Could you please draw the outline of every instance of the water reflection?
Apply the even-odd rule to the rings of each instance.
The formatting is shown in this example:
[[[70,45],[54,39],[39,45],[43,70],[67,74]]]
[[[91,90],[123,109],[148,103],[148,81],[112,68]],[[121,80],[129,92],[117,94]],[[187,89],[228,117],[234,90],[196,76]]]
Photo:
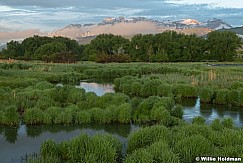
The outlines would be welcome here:
[[[14,143],[13,144],[17,141],[18,131],[19,127],[12,127],[0,126],[1,130],[0,131],[0,135],[3,135],[6,141],[10,143]]]
[[[108,124],[104,125],[100,124],[80,125],[65,126],[59,125],[50,125],[28,126],[23,124],[19,126],[21,127],[13,128],[5,126],[0,126],[0,154],[1,162],[7,163],[10,162],[21,162],[21,158],[28,154],[35,153],[39,153],[40,145],[47,139],[52,139],[56,141],[56,142],[60,142],[66,140],[70,140],[70,139],[83,133],[90,135],[109,133],[113,135],[119,139],[123,145],[123,154],[125,154],[125,150],[127,146],[127,138],[130,132],[139,128],[138,126],[132,125]]]
[[[114,88],[113,84],[97,83],[98,82],[88,81],[82,81],[81,80],[80,85],[76,86],[77,88],[81,88],[85,89],[86,92],[93,92],[97,94],[95,95],[101,96],[105,94],[106,93],[114,93],[115,91],[114,92]]]
[[[199,116],[201,116],[205,118],[207,123],[211,123],[213,120],[217,118],[222,119],[227,117],[231,117],[233,120],[236,126],[240,127],[243,126],[243,110],[242,110],[238,107],[231,107],[223,105],[216,105],[200,103],[200,98],[192,100],[193,99],[187,100],[183,100],[182,104],[184,108],[184,116],[183,118],[187,121],[191,121],[194,117]],[[192,104],[194,103],[192,102],[193,100],[195,104],[194,107]]]

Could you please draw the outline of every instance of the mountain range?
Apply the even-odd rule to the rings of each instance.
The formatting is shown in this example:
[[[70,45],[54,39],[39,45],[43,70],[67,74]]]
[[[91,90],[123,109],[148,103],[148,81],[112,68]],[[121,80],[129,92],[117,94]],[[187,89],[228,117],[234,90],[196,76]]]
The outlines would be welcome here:
[[[186,19],[173,21],[169,20],[160,21],[151,19],[148,19],[144,17],[138,17],[130,18],[120,17],[116,18],[110,17],[104,19],[101,23],[97,24],[83,24],[85,25],[77,24],[71,24],[61,29],[51,33],[47,36],[60,36],[67,37],[78,40],[82,44],[88,43],[96,36],[100,34],[110,34],[121,35],[126,37],[130,37],[136,34],[153,34],[163,32],[169,30],[173,30],[180,33],[191,34],[195,34],[199,36],[207,35],[211,31],[222,29],[229,29],[233,27],[226,22],[220,19],[214,18],[209,20],[205,22],[200,22],[196,20],[192,19]]]
[[[126,18],[121,16],[116,18],[114,17],[108,17],[102,20],[102,22],[95,24],[70,24],[63,28],[55,31],[51,33],[43,33],[38,30],[29,30],[13,32],[0,32],[0,41],[1,43],[10,41],[11,39],[18,40],[22,40],[27,37],[30,37],[34,35],[40,35],[44,36],[46,35],[52,37],[57,36],[61,36],[66,37],[77,40],[81,44],[87,44],[99,34],[110,34],[121,35],[125,37],[130,38],[136,34],[151,34],[160,33],[169,30],[175,31],[179,33],[190,34],[195,34],[199,36],[203,36],[214,30],[230,30],[234,28],[228,23],[220,19],[214,18],[208,20],[204,22],[199,21],[194,19],[170,20],[165,20],[161,21],[145,18],[147,17],[138,17]],[[233,31],[234,32],[238,32],[243,30],[242,27]],[[243,36],[241,32],[239,36]],[[2,46],[1,44],[0,50]]]

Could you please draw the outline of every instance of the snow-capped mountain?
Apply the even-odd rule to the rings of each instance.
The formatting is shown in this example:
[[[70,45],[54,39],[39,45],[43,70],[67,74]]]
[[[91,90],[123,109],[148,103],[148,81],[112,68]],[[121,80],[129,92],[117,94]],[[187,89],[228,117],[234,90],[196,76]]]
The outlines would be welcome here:
[[[212,30],[225,29],[231,28],[232,26],[224,21],[223,20],[214,18],[209,20],[206,22],[201,22],[197,20],[193,19],[171,20],[163,20],[161,21],[150,19],[143,17],[138,17],[130,18],[120,17],[116,18],[110,17],[103,19],[102,23],[96,24],[87,24],[83,25],[79,24],[71,24],[61,29],[49,34],[49,36],[62,36],[67,37],[79,40],[81,37],[82,39],[87,38],[94,37],[100,34],[113,34],[117,35],[130,36],[135,34],[139,34],[158,33],[168,30],[173,30],[181,33],[190,34],[194,33],[199,36],[204,35],[212,31]]]
[[[216,30],[223,29],[229,29],[233,27],[228,23],[222,20],[217,18],[212,18],[214,19],[209,19],[205,24],[206,27],[212,29]]]

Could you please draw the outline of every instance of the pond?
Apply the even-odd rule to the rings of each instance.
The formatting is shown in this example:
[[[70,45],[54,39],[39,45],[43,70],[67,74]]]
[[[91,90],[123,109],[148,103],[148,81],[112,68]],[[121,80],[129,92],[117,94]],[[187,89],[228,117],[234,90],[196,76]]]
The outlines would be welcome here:
[[[33,154],[39,153],[40,147],[43,142],[48,139],[52,139],[56,141],[56,142],[60,142],[65,140],[69,140],[74,137],[80,135],[81,133],[85,133],[91,136],[96,134],[100,134],[109,133],[118,138],[121,142],[123,146],[123,155],[125,154],[125,150],[127,146],[127,138],[130,133],[131,132],[139,128],[138,126],[134,125],[109,124],[103,125],[99,124],[87,125],[74,125],[70,126],[56,125],[27,126],[23,124],[19,125],[21,126],[15,128],[0,126],[0,154],[1,162],[8,163],[14,163],[25,162],[27,154]]]
[[[230,107],[226,105],[214,105],[210,104],[200,103],[200,98],[196,98],[198,99],[192,99],[184,100],[182,101],[182,105],[184,109],[184,115],[183,117],[185,121],[192,121],[193,118],[197,116],[201,116],[205,118],[206,119],[206,123],[211,123],[214,119],[219,118],[217,119],[222,119],[227,117],[231,117],[233,119],[234,123],[237,127],[242,127],[243,125],[243,111],[241,108],[237,107]]]
[[[116,92],[114,90],[114,85],[109,83],[99,83],[95,81],[81,81],[79,86],[78,84],[76,87],[77,88],[81,88],[85,89],[86,92],[93,92],[97,94],[99,96],[101,96],[105,94],[106,93],[112,93]]]
[[[39,153],[40,145],[47,139],[52,139],[58,142],[65,140],[69,140],[74,137],[84,133],[91,135],[103,133],[109,133],[113,135],[119,139],[122,143],[123,147],[123,154],[125,154],[125,150],[127,146],[127,138],[130,133],[135,130],[139,128],[139,126],[130,124],[131,125],[110,124],[100,125],[102,124],[84,125],[74,125],[70,126],[56,125],[26,126],[25,124],[21,124],[15,128],[12,127],[0,126],[0,154],[1,162],[8,163],[16,163],[23,162],[26,158],[26,154],[32,154]],[[203,116],[206,120],[208,124],[216,118],[222,119],[226,117],[230,117],[233,119],[236,126],[241,127],[243,126],[243,111],[236,107],[229,108],[228,106],[213,105],[200,103],[200,98],[194,99],[183,100],[181,103],[184,109],[184,115],[183,117],[185,121],[191,121],[194,117],[199,116]],[[101,96],[108,92],[115,92],[112,84],[108,83],[106,84],[93,81],[81,81],[76,87],[80,88],[84,88],[88,92],[93,92],[100,96]]]
[[[200,98],[196,98],[198,99],[190,99],[182,100],[181,106],[182,104],[184,112],[185,113],[183,117],[185,121],[191,121],[194,117],[198,116],[202,116],[206,119],[206,123],[210,123],[215,119],[217,118],[222,119],[227,117],[231,117],[233,120],[236,126],[240,127],[243,126],[243,110],[238,107],[231,107],[223,105],[202,104],[200,102]],[[93,81],[81,81],[79,86],[78,87],[84,88],[87,92],[93,92],[100,96],[103,95],[108,92],[115,92],[114,89],[114,85],[110,83],[105,83]]]

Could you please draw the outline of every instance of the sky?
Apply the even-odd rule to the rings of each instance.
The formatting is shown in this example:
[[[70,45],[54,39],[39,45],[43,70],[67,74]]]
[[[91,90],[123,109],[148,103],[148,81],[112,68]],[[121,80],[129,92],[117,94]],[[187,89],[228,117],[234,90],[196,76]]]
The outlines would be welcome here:
[[[96,23],[101,22],[104,17],[117,17],[119,16],[132,17],[142,16],[158,20],[177,20],[187,18],[196,19],[203,22],[211,18],[219,18],[224,20],[234,26],[243,26],[243,0],[0,0],[0,34],[11,32],[18,32],[24,30],[33,30],[45,33],[51,32],[64,27],[70,24],[79,24]]]

